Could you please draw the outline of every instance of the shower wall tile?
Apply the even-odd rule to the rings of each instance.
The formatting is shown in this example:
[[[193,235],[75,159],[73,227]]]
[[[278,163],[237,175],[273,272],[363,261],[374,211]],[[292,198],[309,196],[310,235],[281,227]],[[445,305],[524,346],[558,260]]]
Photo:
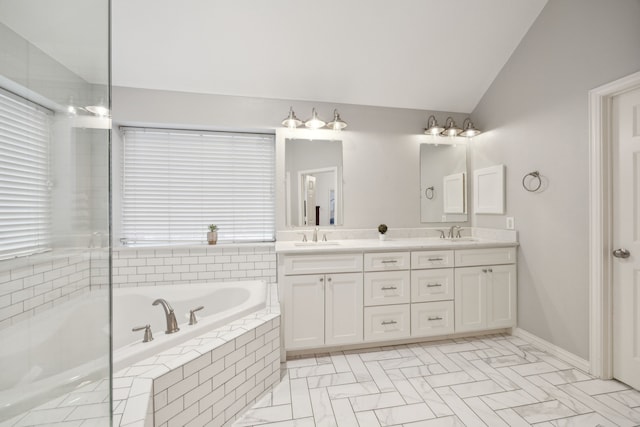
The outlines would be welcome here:
[[[55,251],[42,255],[36,255],[30,258],[3,261],[0,265],[2,272],[0,272],[0,330],[49,309],[72,298],[88,291],[92,280],[90,252],[72,253],[65,251]],[[32,264],[25,265],[28,261]]]
[[[276,257],[274,244],[244,244],[235,246],[178,247],[148,248],[117,248],[113,250],[113,283],[115,287],[149,286],[246,280],[263,280],[269,283],[276,283]]]

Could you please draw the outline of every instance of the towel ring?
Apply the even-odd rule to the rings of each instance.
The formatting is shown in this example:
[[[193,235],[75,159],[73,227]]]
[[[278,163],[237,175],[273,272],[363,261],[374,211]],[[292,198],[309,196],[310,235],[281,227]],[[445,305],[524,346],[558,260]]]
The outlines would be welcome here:
[[[434,186],[430,186],[432,187],[428,187],[425,191],[425,197],[430,200],[432,200],[433,199],[435,194],[434,191]]]
[[[539,190],[542,184],[542,183],[539,171],[534,171],[525,175],[522,180],[522,185],[524,189],[530,192],[535,192]],[[531,181],[527,186],[526,181],[528,176],[532,176],[532,181],[537,180],[537,185],[531,185]]]

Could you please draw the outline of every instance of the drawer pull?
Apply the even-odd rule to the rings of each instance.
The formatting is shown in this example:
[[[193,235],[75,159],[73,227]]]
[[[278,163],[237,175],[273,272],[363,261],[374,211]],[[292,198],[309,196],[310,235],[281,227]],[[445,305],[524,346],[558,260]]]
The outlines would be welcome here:
[[[432,321],[443,320],[443,318],[439,316],[434,316],[436,317],[428,317],[428,321]]]
[[[381,263],[384,264],[392,263],[396,263],[399,261],[397,260],[382,260]]]
[[[438,258],[428,258],[428,261],[443,261],[444,259],[440,257]]]
[[[383,287],[380,289],[384,291],[387,290],[395,290],[398,288],[395,286],[386,286],[388,287]]]
[[[390,321],[382,321],[381,324],[382,325],[384,326],[387,325],[397,324],[397,321],[393,320],[388,320]]]
[[[429,288],[434,287],[440,287],[443,285],[440,283],[431,283],[427,284],[428,289]]]

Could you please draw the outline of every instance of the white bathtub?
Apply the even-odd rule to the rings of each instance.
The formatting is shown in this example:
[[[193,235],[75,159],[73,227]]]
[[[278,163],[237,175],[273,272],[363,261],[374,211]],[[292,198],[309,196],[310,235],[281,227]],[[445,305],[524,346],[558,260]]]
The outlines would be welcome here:
[[[108,376],[108,297],[105,291],[94,291],[58,306],[37,316],[0,331],[0,401],[0,421],[6,419],[82,385]],[[113,342],[113,368],[114,372],[218,327],[265,307],[267,288],[263,280],[237,282],[122,288],[113,290],[112,332]],[[160,305],[151,306],[156,298],[163,298],[173,307],[181,331],[165,335],[166,323],[164,311]],[[143,331],[132,333],[131,328],[148,324],[152,326],[154,341],[142,343]],[[203,310],[197,312],[198,323],[192,327],[188,325],[189,310],[204,305]]]
[[[139,287],[114,290],[113,321],[114,372],[161,352],[189,339],[196,337],[246,315],[264,308],[266,304],[267,288],[264,281],[223,282],[222,283]],[[174,310],[180,331],[170,334],[165,334],[166,326],[165,310],[159,305],[153,307],[152,302],[159,298],[165,299]],[[144,331],[132,332],[132,328],[150,324],[154,340],[143,344]],[[197,312],[198,323],[192,326],[188,325],[190,310],[204,305],[204,309]]]
[[[0,331],[0,420],[6,419],[70,391],[88,382],[107,377],[109,372],[109,304],[107,291],[96,291],[91,293],[84,294]]]

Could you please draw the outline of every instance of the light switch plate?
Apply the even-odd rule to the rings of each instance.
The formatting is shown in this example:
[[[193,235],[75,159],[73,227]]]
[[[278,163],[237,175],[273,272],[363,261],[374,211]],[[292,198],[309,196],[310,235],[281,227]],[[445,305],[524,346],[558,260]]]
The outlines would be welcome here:
[[[515,224],[514,217],[506,217],[506,228],[510,230],[514,230],[515,228]]]

